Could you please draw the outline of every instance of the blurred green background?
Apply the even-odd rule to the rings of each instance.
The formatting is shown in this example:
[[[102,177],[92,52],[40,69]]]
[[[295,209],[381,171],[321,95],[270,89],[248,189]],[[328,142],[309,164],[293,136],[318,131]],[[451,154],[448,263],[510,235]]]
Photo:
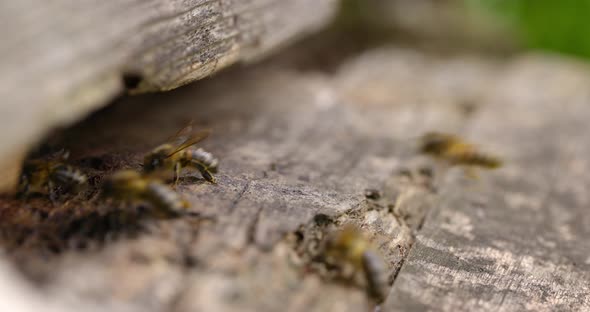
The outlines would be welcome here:
[[[488,52],[511,51],[526,49],[538,49],[570,54],[590,59],[590,0],[343,0],[343,8],[338,25],[354,32],[361,33],[362,37],[372,39],[385,37],[396,42],[410,42],[429,45],[436,45],[438,49],[448,49],[463,50],[473,48]]]
[[[504,23],[524,45],[531,48],[557,51],[583,57],[590,58],[590,1],[586,0],[465,0],[470,8],[493,15],[498,21]]]

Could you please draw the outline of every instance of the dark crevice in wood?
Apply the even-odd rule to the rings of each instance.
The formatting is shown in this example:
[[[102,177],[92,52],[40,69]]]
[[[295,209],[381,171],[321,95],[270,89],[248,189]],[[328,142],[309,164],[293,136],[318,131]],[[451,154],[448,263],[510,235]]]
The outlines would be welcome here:
[[[403,256],[399,264],[396,268],[390,280],[390,291],[394,286],[396,281],[399,274],[403,268],[410,253],[411,253],[416,241],[416,237],[423,227],[429,214],[436,207],[431,207],[420,221],[416,229],[412,234],[412,239],[407,250],[402,251],[400,247],[400,252]],[[396,217],[396,220],[403,222],[403,221]]]
[[[129,72],[131,73],[124,73],[122,79],[124,87],[128,90],[132,90],[137,88],[143,80],[143,78],[141,74],[137,73],[133,73]]]

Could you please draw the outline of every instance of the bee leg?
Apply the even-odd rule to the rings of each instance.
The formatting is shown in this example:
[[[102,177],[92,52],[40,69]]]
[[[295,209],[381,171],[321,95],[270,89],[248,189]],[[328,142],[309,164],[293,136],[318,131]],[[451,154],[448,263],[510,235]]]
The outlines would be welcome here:
[[[47,189],[49,196],[50,201],[55,205],[57,202],[57,195],[55,191],[55,186],[53,182],[51,181],[50,180],[47,184]]]
[[[180,163],[176,163],[174,169],[174,187],[176,187],[179,181],[181,172],[181,167]]]
[[[209,182],[213,184],[217,184],[216,178],[207,170],[205,170],[202,172],[201,173],[205,179]]]
[[[217,184],[215,177],[212,174],[209,170],[202,165],[198,164],[196,166],[200,173],[206,181],[207,181],[213,184]]]

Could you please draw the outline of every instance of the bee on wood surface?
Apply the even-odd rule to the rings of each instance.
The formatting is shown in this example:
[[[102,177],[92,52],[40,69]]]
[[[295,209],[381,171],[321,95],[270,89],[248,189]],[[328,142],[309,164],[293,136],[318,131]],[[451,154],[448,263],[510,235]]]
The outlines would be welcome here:
[[[366,282],[368,294],[378,302],[382,302],[386,298],[388,289],[387,276],[388,276],[385,264],[381,256],[372,248],[371,244],[366,238],[357,226],[348,225],[331,236],[328,240],[326,247],[326,256],[328,260],[334,262],[339,265],[349,265],[357,272],[362,272]]]
[[[18,195],[24,197],[37,193],[40,194],[48,194],[51,200],[54,201],[56,196],[55,191],[57,187],[71,191],[78,191],[86,185],[88,180],[86,175],[76,168],[70,165],[63,163],[68,159],[69,153],[63,151],[58,154],[57,159],[49,160],[38,159],[25,161],[19,181]]]
[[[458,165],[467,166],[474,166],[489,169],[494,169],[502,166],[502,161],[496,157],[482,152],[475,146],[462,140],[462,139],[454,135],[435,132],[431,132],[422,136],[420,140],[420,152],[446,162],[452,166]]]
[[[201,148],[195,149],[194,145],[207,138],[210,134],[210,130],[203,130],[190,135],[183,135],[183,133],[192,131],[192,127],[190,124],[182,129],[167,143],[162,144],[154,149],[144,157],[144,161],[143,168],[146,173],[157,171],[167,171],[173,173],[174,183],[177,184],[182,168],[190,168],[198,170],[205,180],[211,183],[216,183],[216,179],[212,174],[217,173],[219,160],[210,153]]]
[[[182,214],[185,209],[189,207],[189,203],[183,199],[172,189],[156,178],[143,175],[137,171],[129,170],[121,170],[106,179],[102,186],[103,195],[126,203],[133,202],[146,202],[151,205],[156,215],[166,217],[176,217]]]

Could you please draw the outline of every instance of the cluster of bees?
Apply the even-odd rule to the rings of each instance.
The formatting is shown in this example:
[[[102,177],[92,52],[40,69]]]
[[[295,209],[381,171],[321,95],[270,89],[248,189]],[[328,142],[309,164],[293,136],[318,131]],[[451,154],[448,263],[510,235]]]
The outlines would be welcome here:
[[[103,182],[101,188],[103,196],[127,203],[140,201],[150,204],[157,214],[168,216],[179,216],[189,206],[170,186],[166,182],[177,183],[184,168],[198,171],[204,179],[211,183],[216,183],[214,175],[217,171],[219,162],[211,153],[194,146],[210,135],[208,130],[193,133],[190,126],[184,128],[166,142],[144,156],[143,171],[121,170],[114,173]],[[386,265],[380,255],[357,226],[344,226],[326,239],[322,256],[333,265],[350,268],[363,276],[368,293],[375,301],[380,302],[386,298],[388,286]],[[48,194],[53,200],[56,187],[75,191],[84,186],[88,180],[87,176],[78,169],[65,163],[68,154],[63,153],[58,160],[32,160],[25,163],[19,185],[19,192],[22,197],[34,193]],[[432,157],[451,166],[478,167],[492,169],[501,166],[501,162],[498,158],[481,152],[474,146],[453,135],[433,132],[423,135],[420,140],[419,152]]]
[[[335,232],[327,238],[323,253],[328,262],[331,262],[341,267],[351,267],[362,275],[367,289],[368,295],[378,303],[383,301],[387,295],[388,284],[387,277],[387,269],[383,259],[360,228],[352,225],[348,225]],[[498,157],[482,152],[474,145],[466,142],[458,136],[430,131],[420,138],[419,153],[427,155],[448,166],[458,166],[470,169],[476,168],[493,169],[500,167],[502,163]]]
[[[170,182],[177,183],[184,168],[198,171],[207,182],[216,183],[214,175],[217,171],[219,162],[211,153],[194,146],[210,135],[210,130],[205,130],[194,133],[190,124],[165,142],[145,155],[142,171],[130,170],[123,170],[117,171],[107,178],[101,185],[101,193],[104,198],[111,198],[125,204],[140,202],[148,203],[156,215],[171,216],[178,216],[190,205],[166,183]],[[33,194],[44,194],[49,196],[53,202],[56,197],[56,189],[73,193],[78,193],[88,185],[88,177],[79,169],[66,163],[69,154],[62,152],[51,160],[28,160],[24,164],[18,187],[18,196],[25,198]]]

